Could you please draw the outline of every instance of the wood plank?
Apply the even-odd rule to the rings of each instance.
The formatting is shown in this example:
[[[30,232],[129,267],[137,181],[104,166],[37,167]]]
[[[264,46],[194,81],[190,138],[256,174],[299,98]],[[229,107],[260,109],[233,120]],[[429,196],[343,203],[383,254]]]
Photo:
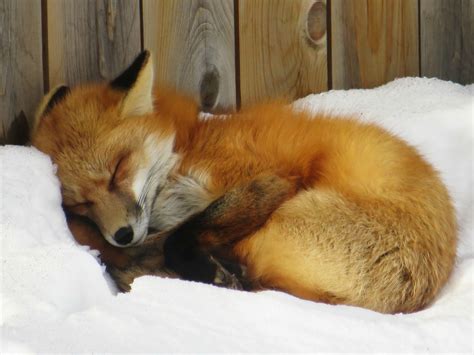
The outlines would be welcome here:
[[[104,0],[83,0],[79,1],[63,0],[47,0],[48,37],[49,81],[50,88],[62,83],[70,85],[84,82],[111,79],[127,67],[141,50],[140,23],[140,10],[139,1],[121,0],[108,1]]]
[[[361,88],[369,88],[377,86],[399,77],[419,75],[418,7],[418,0],[376,0],[356,1],[332,0],[331,7],[332,87],[336,89]]]
[[[216,111],[233,110],[236,106],[235,61],[234,17],[233,0],[143,0],[143,11],[144,47],[151,50],[154,56],[155,80],[156,84],[178,89],[194,97],[205,111]]]
[[[262,101],[277,97],[282,97],[288,99],[294,99],[308,94],[327,90],[327,70],[326,1],[322,0],[315,1],[309,0],[296,1],[292,0],[240,0],[239,5],[240,81],[240,93],[242,106],[246,106]]]
[[[436,77],[464,84],[474,83],[474,0],[459,0],[455,1],[449,0],[421,0],[420,5],[421,14],[420,19],[421,41],[420,45],[421,57],[421,76]]]
[[[32,122],[35,108],[43,93],[43,70],[41,32],[41,0],[0,0],[0,144],[9,143],[21,144],[26,142],[28,134],[28,129],[26,121]]]

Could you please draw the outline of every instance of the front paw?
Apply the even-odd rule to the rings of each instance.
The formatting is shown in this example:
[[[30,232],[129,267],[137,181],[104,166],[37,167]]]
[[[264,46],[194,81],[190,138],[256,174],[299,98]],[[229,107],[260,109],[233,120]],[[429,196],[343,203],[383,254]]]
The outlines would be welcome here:
[[[137,275],[130,269],[123,269],[117,268],[113,266],[106,266],[106,270],[114,282],[119,292],[129,292],[131,289],[131,284]]]
[[[213,284],[216,276],[217,265],[210,260],[208,255],[198,251],[189,251],[186,253],[175,253],[175,250],[171,250],[167,252],[165,247],[165,267],[175,272],[182,279],[190,281],[203,282],[201,283]]]
[[[243,290],[244,288],[242,284],[237,276],[237,272],[232,273],[231,271],[227,269],[218,261],[214,257],[210,256],[210,261],[216,265],[216,269],[215,276],[213,282],[214,285],[221,287],[238,290]]]

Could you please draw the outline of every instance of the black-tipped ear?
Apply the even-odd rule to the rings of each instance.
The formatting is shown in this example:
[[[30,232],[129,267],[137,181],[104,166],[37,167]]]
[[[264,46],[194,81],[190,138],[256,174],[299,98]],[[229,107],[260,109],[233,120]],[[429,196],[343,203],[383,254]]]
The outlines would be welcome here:
[[[51,96],[45,107],[42,112],[41,116],[43,116],[51,111],[53,108],[55,106],[65,98],[70,92],[70,88],[67,86],[59,86],[56,90]]]
[[[62,85],[56,87],[48,92],[43,98],[40,103],[36,111],[31,131],[31,135],[35,132],[42,117],[49,113],[57,104],[64,100],[64,99],[70,92],[70,88],[66,86]]]
[[[151,53],[147,50],[145,50],[139,54],[131,65],[121,74],[117,78],[110,82],[111,87],[118,90],[127,91],[131,89],[135,83],[141,71],[148,61]]]

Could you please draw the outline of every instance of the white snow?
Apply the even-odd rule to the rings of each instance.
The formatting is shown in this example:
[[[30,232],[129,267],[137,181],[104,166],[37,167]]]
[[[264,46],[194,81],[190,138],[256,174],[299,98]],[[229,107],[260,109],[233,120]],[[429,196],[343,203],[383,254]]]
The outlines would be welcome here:
[[[118,295],[93,253],[77,245],[68,231],[60,203],[59,185],[49,158],[32,148],[7,146],[0,148],[1,332],[1,352],[39,353],[130,352],[343,352],[473,352],[473,278],[474,262],[473,239],[473,115],[474,85],[463,86],[434,79],[405,78],[397,80],[377,89],[367,90],[333,91],[307,97],[297,102],[298,107],[357,115],[360,119],[378,122],[416,146],[440,172],[454,199],[460,225],[458,259],[454,274],[435,302],[429,308],[414,314],[384,315],[354,307],[325,305],[302,300],[280,292],[270,291],[247,293],[179,280],[143,277],[136,280],[130,293]]]

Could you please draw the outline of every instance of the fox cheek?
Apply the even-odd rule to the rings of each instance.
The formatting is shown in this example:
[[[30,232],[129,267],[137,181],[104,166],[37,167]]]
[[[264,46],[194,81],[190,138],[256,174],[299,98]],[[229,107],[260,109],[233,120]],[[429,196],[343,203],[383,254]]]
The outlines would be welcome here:
[[[96,218],[99,216],[93,210],[93,208],[92,208],[88,210],[84,216],[88,217],[91,220],[98,226],[101,231],[103,230],[103,226],[100,224],[102,224],[99,218]]]

